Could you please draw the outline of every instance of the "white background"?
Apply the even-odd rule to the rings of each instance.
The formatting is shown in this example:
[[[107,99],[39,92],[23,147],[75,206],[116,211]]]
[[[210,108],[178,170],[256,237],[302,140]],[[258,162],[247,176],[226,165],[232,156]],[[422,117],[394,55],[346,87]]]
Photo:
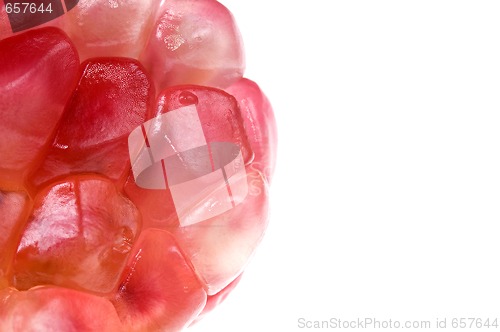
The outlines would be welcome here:
[[[267,235],[250,264],[241,283],[222,305],[189,331],[304,331],[297,326],[299,317],[309,320],[350,319],[369,317],[381,320],[435,320],[447,318],[449,328],[454,317],[500,318],[500,105],[500,4],[496,1],[331,1],[223,0],[235,16],[245,42],[247,57],[247,76],[260,84],[273,103],[279,127],[279,159],[272,191],[272,215]]]

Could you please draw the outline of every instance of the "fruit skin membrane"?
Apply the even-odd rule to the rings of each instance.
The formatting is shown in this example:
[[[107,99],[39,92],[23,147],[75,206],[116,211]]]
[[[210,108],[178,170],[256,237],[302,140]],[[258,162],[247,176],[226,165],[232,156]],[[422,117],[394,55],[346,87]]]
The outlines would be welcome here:
[[[12,31],[12,15],[7,15],[5,1],[0,1],[0,331],[181,331],[202,318],[226,298],[238,283],[247,264],[265,234],[269,209],[269,186],[274,172],[277,140],[275,119],[268,99],[255,82],[242,77],[245,65],[241,37],[230,10],[215,0],[172,0],[164,1],[92,0],[64,1],[63,14],[49,18],[40,13],[36,22],[25,16],[22,31]]]

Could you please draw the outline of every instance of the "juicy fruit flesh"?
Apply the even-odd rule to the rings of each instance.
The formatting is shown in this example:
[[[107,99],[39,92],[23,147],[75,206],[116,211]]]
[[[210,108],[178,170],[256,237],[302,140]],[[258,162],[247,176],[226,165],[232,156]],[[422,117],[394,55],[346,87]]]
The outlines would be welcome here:
[[[168,86],[182,84],[200,84],[218,87],[225,87],[242,76],[245,65],[240,36],[232,17],[224,6],[215,1],[179,0],[175,1],[165,1],[158,12],[158,19],[153,32],[154,34],[140,58],[150,70],[157,86],[162,89]]]
[[[274,168],[276,150],[276,130],[269,102],[255,83],[241,78],[244,66],[241,42],[232,14],[215,0],[129,1],[82,0],[66,14],[45,24],[52,27],[37,28],[6,38],[6,29],[0,27],[0,157],[0,331],[27,331],[46,328],[81,331],[180,331],[214,308],[236,285],[246,264],[263,236],[267,225],[268,187]],[[0,25],[5,23],[4,12],[0,12]]]
[[[114,307],[106,299],[89,294],[68,289],[43,286],[23,293],[10,288],[0,290],[0,331],[7,331],[118,331],[122,330],[121,324]]]
[[[34,207],[19,244],[13,266],[13,284],[17,289],[25,290],[37,285],[52,284],[72,288],[84,289],[98,293],[109,293],[118,282],[118,276],[124,265],[139,229],[139,213],[133,204],[118,193],[115,187],[108,179],[92,176],[73,176],[40,191],[34,200]]]
[[[151,229],[142,232],[137,245],[138,250],[131,255],[116,296],[113,300],[117,308],[118,313],[125,325],[133,327],[138,325],[140,330],[149,331],[155,330],[159,326],[168,331],[176,331],[181,329],[198,315],[205,305],[207,296],[201,284],[183,255],[173,236],[167,232],[155,229]],[[153,264],[159,265],[157,269],[150,269]]]
[[[40,162],[51,141],[52,135],[64,110],[65,104],[76,84],[79,61],[78,55],[73,45],[62,32],[53,27],[43,31],[37,30],[30,31],[13,39],[4,40],[0,49],[0,59],[2,66],[0,77],[0,108],[2,112],[0,124],[0,130],[8,139],[0,139],[0,188],[10,190],[22,189],[27,176]],[[58,66],[53,65],[57,60]]]
[[[61,119],[52,145],[49,149],[42,164],[31,179],[32,183],[37,187],[48,182],[53,178],[79,172],[93,172],[103,174],[115,181],[123,181],[131,167],[128,159],[127,138],[130,131],[150,117],[151,110],[154,102],[154,87],[141,64],[135,60],[123,58],[94,58],[83,63],[80,67],[81,76],[77,86],[66,106],[65,112]]]

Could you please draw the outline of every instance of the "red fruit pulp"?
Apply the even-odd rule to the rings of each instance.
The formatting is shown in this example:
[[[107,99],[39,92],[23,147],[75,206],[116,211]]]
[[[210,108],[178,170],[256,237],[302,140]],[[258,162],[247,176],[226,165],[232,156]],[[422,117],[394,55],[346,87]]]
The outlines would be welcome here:
[[[252,167],[262,172],[268,181],[271,182],[275,167],[277,151],[277,130],[273,111],[270,102],[256,83],[248,79],[244,78],[236,82],[225,90],[234,96],[238,102],[242,116],[245,129],[248,136],[249,143],[255,155],[252,165]]]
[[[11,265],[11,261],[17,248],[11,244],[16,242],[20,235],[31,206],[29,196],[22,192],[0,192],[0,277],[0,288],[8,286],[7,275]]]
[[[197,278],[172,235],[164,231],[152,229],[143,231],[137,243],[137,250],[132,253],[123,275],[116,296],[113,300],[119,315],[127,328],[133,331],[155,331],[159,325],[166,331],[176,331],[185,327],[186,323],[196,318],[206,303],[206,294]]]
[[[76,88],[67,104],[65,112],[60,121],[55,138],[41,166],[32,177],[33,184],[38,187],[51,181],[59,176],[83,172],[93,172],[102,174],[117,182],[123,181],[128,174],[130,167],[127,140],[129,133],[151,116],[154,99],[154,88],[147,74],[140,63],[135,60],[122,58],[97,58],[83,62],[80,71],[80,79]]]
[[[46,27],[34,29],[36,21],[24,26],[29,30],[21,33],[5,30],[7,2],[0,0],[0,173],[0,331],[62,330],[68,331],[180,331],[217,306],[234,288],[266,229],[268,209],[268,184],[273,174],[276,151],[276,129],[269,101],[256,84],[242,77],[244,66],[242,44],[233,17],[227,9],[215,0],[149,0],[142,2],[93,0],[65,1],[66,14],[45,22]]]
[[[123,331],[122,325],[112,304],[106,299],[86,293],[64,288],[42,286],[25,292],[19,292],[11,288],[0,290],[0,331],[24,331],[28,332],[45,331]]]
[[[7,190],[18,190],[24,188],[27,176],[39,165],[52,141],[54,133],[67,101],[78,79],[79,58],[75,48],[69,39],[59,30],[52,27],[33,31],[0,41],[0,62],[2,66],[0,72],[0,108],[1,112],[0,131],[0,188]]]
[[[91,175],[71,176],[40,191],[34,199],[34,208],[22,235],[13,264],[13,285],[21,290],[26,290],[34,286],[48,284],[84,290],[96,293],[109,293],[118,282],[118,277],[130,252],[140,228],[140,216],[134,205],[127,199],[118,193],[116,187],[108,179]]]
[[[228,86],[243,75],[245,65],[244,54],[240,34],[230,11],[220,3],[216,1],[176,0],[174,1],[163,1],[158,11],[158,16],[150,39],[141,55],[140,59],[150,71],[157,87],[161,90],[170,86],[184,84],[194,84],[211,86],[223,88]]]

